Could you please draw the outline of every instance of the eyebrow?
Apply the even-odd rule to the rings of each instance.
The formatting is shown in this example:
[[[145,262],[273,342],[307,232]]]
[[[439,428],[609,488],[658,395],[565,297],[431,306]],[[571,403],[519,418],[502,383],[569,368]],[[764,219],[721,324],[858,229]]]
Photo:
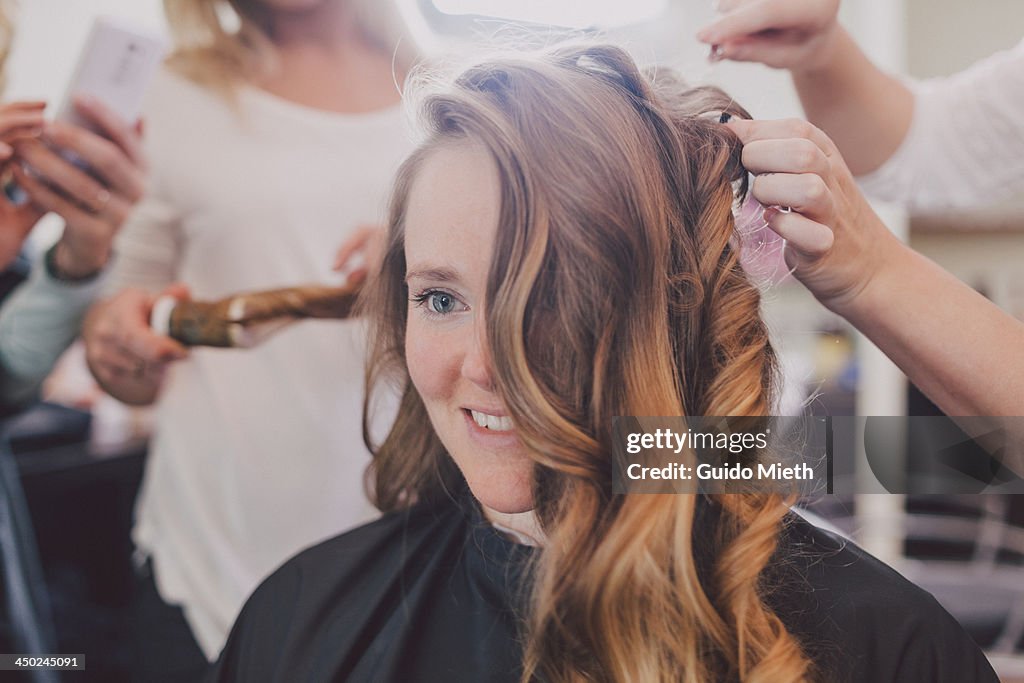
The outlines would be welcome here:
[[[458,282],[460,279],[457,273],[452,269],[444,267],[434,267],[430,268],[419,268],[408,271],[405,278],[406,283],[413,279],[417,278],[430,281],[447,282]]]

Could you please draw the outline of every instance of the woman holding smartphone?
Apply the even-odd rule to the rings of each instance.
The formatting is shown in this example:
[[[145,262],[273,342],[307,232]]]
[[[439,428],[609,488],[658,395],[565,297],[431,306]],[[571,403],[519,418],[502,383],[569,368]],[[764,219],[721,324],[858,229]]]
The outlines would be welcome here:
[[[359,321],[296,326],[250,351],[187,350],[147,326],[153,297],[164,289],[212,300],[242,291],[337,280],[331,269],[338,246],[365,225],[381,223],[390,178],[409,148],[396,83],[403,81],[409,44],[400,43],[387,4],[346,0],[167,0],[165,7],[177,48],[151,90],[147,119],[147,144],[153,168],[152,188],[119,239],[112,297],[92,310],[84,330],[89,364],[100,384],[115,397],[132,404],[156,403],[156,423],[132,534],[141,561],[135,633],[139,677],[148,681],[192,680],[218,652],[243,600],[265,575],[298,549],[371,518],[375,514],[363,491],[363,471],[369,459],[361,439],[363,333]],[[234,12],[238,27],[223,20]]]
[[[4,298],[0,314],[0,413],[18,409],[32,399],[56,360],[78,334],[82,319],[91,302],[99,295],[115,235],[145,188],[146,174],[138,127],[121,119],[96,99],[79,97],[73,101],[77,117],[91,125],[92,131],[66,122],[46,122],[44,101],[19,101],[0,104],[0,164],[5,182],[15,181],[25,193],[28,201],[15,205],[0,191],[0,270],[11,269],[32,229],[48,211],[59,215],[65,223],[59,240],[32,262],[27,280]],[[0,3],[0,89],[4,83],[4,67],[14,31],[14,23],[8,3]],[[57,148],[70,151],[94,170],[89,174],[56,152]],[[23,168],[32,167],[31,176]]]

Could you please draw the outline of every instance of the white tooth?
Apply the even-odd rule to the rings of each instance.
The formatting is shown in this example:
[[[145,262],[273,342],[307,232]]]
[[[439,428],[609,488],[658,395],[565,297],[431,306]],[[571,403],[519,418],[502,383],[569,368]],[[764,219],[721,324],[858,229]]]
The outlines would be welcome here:
[[[511,418],[509,417],[491,415],[473,410],[469,410],[474,421],[481,427],[497,431],[511,431],[513,428]]]

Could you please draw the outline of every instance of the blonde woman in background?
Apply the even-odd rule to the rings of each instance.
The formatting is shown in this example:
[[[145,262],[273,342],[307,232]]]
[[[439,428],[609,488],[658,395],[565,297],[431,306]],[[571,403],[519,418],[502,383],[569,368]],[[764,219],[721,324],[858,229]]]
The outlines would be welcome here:
[[[141,574],[133,628],[140,681],[191,680],[216,656],[244,599],[263,577],[295,551],[375,516],[362,487],[368,457],[361,436],[364,336],[359,322],[299,325],[250,351],[187,350],[147,327],[151,305],[161,289],[211,300],[241,291],[340,279],[331,269],[338,246],[348,237],[359,238],[358,226],[380,223],[392,174],[410,147],[396,88],[408,65],[408,44],[399,44],[388,4],[344,0],[169,0],[164,5],[178,47],[151,91],[147,112],[147,142],[153,170],[152,188],[119,239],[112,297],[89,313],[85,334],[88,362],[99,383],[116,398],[137,406],[156,402],[156,421],[133,530]],[[238,26],[222,22],[233,13]]]

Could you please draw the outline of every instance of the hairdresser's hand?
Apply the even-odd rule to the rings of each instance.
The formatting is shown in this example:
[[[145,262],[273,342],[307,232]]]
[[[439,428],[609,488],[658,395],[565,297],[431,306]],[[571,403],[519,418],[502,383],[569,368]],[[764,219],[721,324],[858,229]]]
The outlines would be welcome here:
[[[697,39],[712,46],[711,58],[715,60],[725,59],[760,62],[772,67],[808,71],[822,67],[831,59],[842,31],[837,19],[839,0],[719,0],[717,7],[724,14],[718,20],[698,32]]]
[[[99,384],[110,394],[123,402],[134,405],[144,405],[154,402],[167,367],[171,362],[187,357],[189,351],[176,341],[153,331],[149,323],[152,306],[157,297],[137,289],[126,289],[113,297],[94,306],[87,316],[82,330],[88,365]],[[174,284],[161,293],[181,299],[189,298],[188,290],[182,284]]]
[[[10,102],[0,106],[0,170],[4,171],[5,178],[14,154],[13,145],[22,140],[38,137],[42,132],[45,102],[39,101]],[[18,253],[30,230],[44,213],[32,205],[14,206],[1,191],[0,193],[0,269],[5,268]]]
[[[840,314],[868,288],[876,275],[888,266],[893,256],[906,248],[884,225],[858,189],[848,168],[832,142],[822,131],[802,120],[749,121],[733,119],[728,125],[744,143],[742,158],[745,167],[756,176],[751,190],[755,198],[766,207],[791,207],[792,213],[773,208],[765,209],[765,217],[770,227],[787,241],[785,257],[795,276],[827,307]]]
[[[333,268],[337,272],[345,274],[347,283],[354,285],[366,279],[369,273],[379,268],[383,254],[384,242],[386,230],[382,226],[372,225],[364,225],[357,228],[355,232],[341,245],[336,255]]]
[[[57,213],[65,220],[65,230],[55,250],[55,265],[61,275],[70,278],[84,278],[99,272],[107,263],[115,235],[145,190],[146,164],[141,147],[139,126],[129,126],[104,105],[92,98],[75,98],[77,113],[96,127],[100,134],[63,122],[50,123],[45,127],[42,140],[21,141],[15,145],[16,156],[34,171],[30,175],[18,164],[13,166],[16,179],[38,209]],[[71,152],[87,164],[88,171],[83,170],[62,157],[55,149]]]

